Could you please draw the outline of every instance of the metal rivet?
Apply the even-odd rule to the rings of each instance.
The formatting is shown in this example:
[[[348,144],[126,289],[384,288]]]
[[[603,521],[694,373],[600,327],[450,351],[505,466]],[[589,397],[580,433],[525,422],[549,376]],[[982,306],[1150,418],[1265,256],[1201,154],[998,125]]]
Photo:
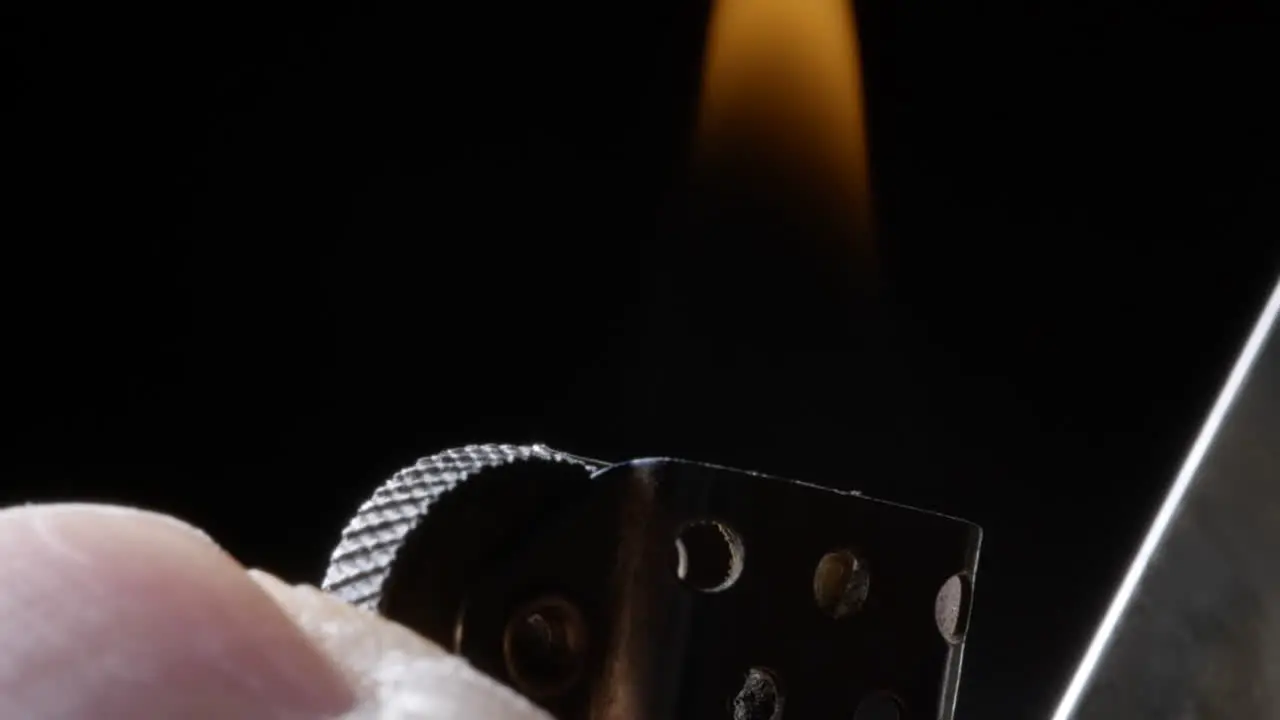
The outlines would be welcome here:
[[[503,649],[508,673],[515,685],[529,696],[540,698],[561,695],[572,687],[581,675],[587,640],[587,630],[580,611],[566,599],[556,596],[545,596],[523,606],[511,615],[503,637]]]

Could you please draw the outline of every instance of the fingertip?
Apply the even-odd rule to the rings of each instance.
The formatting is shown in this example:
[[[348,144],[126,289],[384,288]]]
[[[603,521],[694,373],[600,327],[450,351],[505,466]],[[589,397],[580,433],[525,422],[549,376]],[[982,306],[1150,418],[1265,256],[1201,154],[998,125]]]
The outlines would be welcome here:
[[[355,695],[341,674],[241,567],[199,530],[165,515],[120,507],[96,505],[35,505],[0,510],[0,638],[0,717],[47,718],[91,717],[104,719],[149,717],[226,718],[335,717],[351,707]]]

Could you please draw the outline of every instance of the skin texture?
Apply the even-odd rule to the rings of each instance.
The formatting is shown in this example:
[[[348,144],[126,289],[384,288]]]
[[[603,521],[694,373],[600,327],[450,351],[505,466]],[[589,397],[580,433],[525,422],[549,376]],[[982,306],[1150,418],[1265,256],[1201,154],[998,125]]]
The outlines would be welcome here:
[[[0,717],[45,720],[165,718],[257,720],[331,718],[350,720],[433,719],[549,720],[531,704],[409,630],[329,598],[312,587],[291,586],[265,573],[246,570],[201,532],[169,517],[125,508],[88,505],[47,505],[0,509]]]

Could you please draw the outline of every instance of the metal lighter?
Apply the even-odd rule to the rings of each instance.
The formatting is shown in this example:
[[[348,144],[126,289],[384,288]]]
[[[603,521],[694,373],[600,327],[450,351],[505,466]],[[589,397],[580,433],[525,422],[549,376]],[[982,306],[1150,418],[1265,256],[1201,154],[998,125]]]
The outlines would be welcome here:
[[[429,456],[390,478],[361,508],[343,533],[322,588],[351,603],[380,613],[429,637],[520,692],[562,720],[710,719],[759,720],[952,718],[982,532],[963,520],[806,483],[680,460],[644,459],[612,464],[559,452],[543,446],[477,445]]]

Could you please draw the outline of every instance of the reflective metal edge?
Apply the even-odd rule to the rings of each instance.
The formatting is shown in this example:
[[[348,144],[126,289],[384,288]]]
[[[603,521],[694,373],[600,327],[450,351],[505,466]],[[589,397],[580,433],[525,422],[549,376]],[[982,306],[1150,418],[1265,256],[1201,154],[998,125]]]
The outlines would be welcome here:
[[[1052,716],[1053,720],[1076,718],[1156,718],[1174,720],[1197,718],[1280,718],[1280,333],[1272,332],[1280,312],[1280,284],[1276,284]]]

